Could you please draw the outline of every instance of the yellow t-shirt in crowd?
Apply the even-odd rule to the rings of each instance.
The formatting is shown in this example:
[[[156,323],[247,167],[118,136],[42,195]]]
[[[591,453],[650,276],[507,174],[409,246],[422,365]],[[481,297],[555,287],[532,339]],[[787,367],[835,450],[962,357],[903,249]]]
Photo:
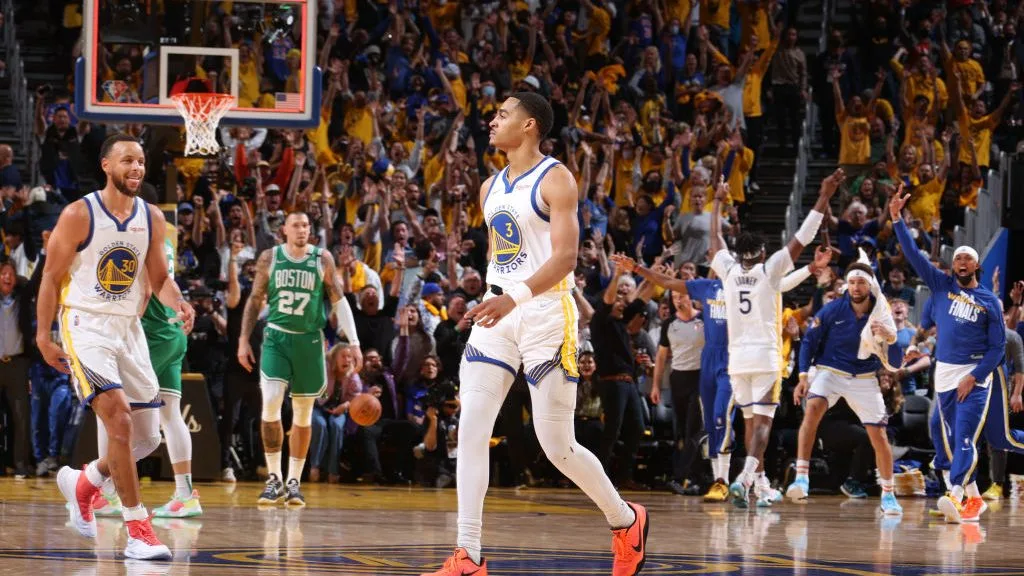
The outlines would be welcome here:
[[[728,30],[730,26],[730,13],[732,0],[700,0],[700,25],[713,26],[723,29]]]
[[[971,164],[971,154],[967,146],[973,144],[979,167],[989,167],[991,144],[992,130],[996,128],[997,122],[991,113],[980,118],[975,118],[961,114],[959,121],[960,134],[970,134],[970,138],[962,138],[959,156],[959,162],[969,165]]]
[[[260,89],[260,78],[256,68],[256,62],[251,59],[247,62],[239,61],[239,82],[238,103],[239,107],[255,107],[259,101],[261,96]]]
[[[587,52],[588,56],[605,53],[605,44],[611,29],[611,16],[605,9],[598,7],[591,11],[590,16],[588,34],[590,39]]]
[[[743,93],[743,106],[744,114],[749,117],[762,117],[761,96],[763,79],[768,70],[772,59],[778,45],[778,41],[773,39],[754,65],[750,69],[746,76]]]
[[[930,228],[932,221],[938,217],[941,199],[945,186],[946,181],[935,177],[926,183],[915,186],[911,191],[911,197],[908,204],[908,209],[913,217],[920,220],[925,228]]]
[[[844,112],[838,112],[836,118],[841,130],[841,140],[839,164],[870,164],[870,125],[868,117],[855,117],[849,116]]]
[[[368,106],[359,107],[353,106],[349,106],[345,113],[344,124],[344,129],[347,134],[362,141],[364,145],[369,146],[372,140],[373,128],[373,124],[372,113]]]

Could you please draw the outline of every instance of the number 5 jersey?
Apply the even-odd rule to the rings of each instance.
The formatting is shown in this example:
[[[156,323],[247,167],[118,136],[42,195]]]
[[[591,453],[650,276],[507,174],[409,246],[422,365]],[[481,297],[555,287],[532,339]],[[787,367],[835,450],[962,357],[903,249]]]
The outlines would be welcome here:
[[[781,281],[794,266],[787,248],[783,248],[773,254],[765,262],[746,269],[726,250],[718,251],[711,264],[713,270],[722,280],[725,299],[728,330],[729,374],[781,373],[782,315]]]

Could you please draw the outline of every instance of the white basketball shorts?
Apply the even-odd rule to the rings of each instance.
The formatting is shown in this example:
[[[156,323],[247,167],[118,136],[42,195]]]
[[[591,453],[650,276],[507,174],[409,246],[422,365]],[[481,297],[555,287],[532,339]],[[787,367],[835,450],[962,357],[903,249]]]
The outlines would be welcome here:
[[[887,414],[884,401],[877,378],[873,375],[860,375],[854,376],[837,372],[828,368],[819,366],[814,374],[809,387],[808,399],[819,397],[827,399],[829,407],[834,406],[839,399],[843,397],[864,426],[885,426],[887,422]]]
[[[60,327],[63,349],[70,359],[72,380],[76,393],[83,404],[89,404],[96,394],[118,388],[123,388],[132,408],[160,407],[159,390],[156,376],[152,367],[147,343],[139,317],[91,313],[65,307],[60,312]]]
[[[781,380],[778,372],[763,372],[761,373],[731,374],[733,397],[737,406],[742,409],[746,418],[751,417],[755,412],[755,407],[759,407],[756,413],[774,414],[774,408],[778,406],[781,389]]]
[[[540,295],[514,309],[494,326],[489,328],[474,325],[465,350],[464,361],[489,363],[506,369],[515,377],[521,364],[528,382],[534,386],[553,370],[561,369],[569,381],[578,381],[579,373],[577,365],[578,313],[575,302],[569,292],[550,292]],[[496,296],[488,292],[485,301]]]

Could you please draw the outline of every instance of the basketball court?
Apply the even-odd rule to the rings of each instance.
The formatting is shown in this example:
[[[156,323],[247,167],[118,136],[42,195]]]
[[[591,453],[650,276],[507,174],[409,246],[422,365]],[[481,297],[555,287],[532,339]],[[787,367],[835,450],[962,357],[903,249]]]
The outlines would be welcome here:
[[[125,565],[122,554],[125,536],[121,519],[98,519],[98,539],[90,542],[65,525],[69,517],[53,480],[1,480],[0,574],[62,574],[78,576],[134,574],[210,575],[315,574],[407,576],[438,568],[450,554],[455,535],[456,490],[401,489],[312,484],[302,486],[309,504],[305,509],[259,509],[254,505],[262,484],[199,484],[205,514],[196,520],[153,520],[156,534],[174,552],[174,561]],[[901,520],[876,517],[877,499],[853,501],[842,497],[815,497],[806,506],[783,502],[772,509],[741,511],[728,504],[705,504],[698,499],[654,492],[626,495],[648,506],[651,513],[649,558],[642,574],[667,575],[718,573],[753,574],[844,574],[849,575],[966,573],[1012,575],[1024,573],[1018,536],[1024,523],[1024,505],[1006,499],[986,513],[980,526],[953,526],[928,516],[926,499],[902,498],[905,514]],[[602,517],[579,490],[492,489],[486,502],[483,543],[492,576],[608,575],[611,567],[610,534]],[[147,483],[142,498],[148,504],[163,501],[173,490],[173,483]]]

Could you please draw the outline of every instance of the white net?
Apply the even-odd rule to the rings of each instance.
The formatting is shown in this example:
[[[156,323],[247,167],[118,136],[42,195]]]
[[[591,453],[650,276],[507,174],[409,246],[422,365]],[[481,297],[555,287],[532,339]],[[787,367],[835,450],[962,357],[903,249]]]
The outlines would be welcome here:
[[[186,144],[184,152],[186,156],[207,156],[216,154],[221,148],[216,140],[216,130],[220,120],[228,110],[235,105],[235,98],[230,95],[215,93],[179,93],[170,97],[185,120],[186,136]]]

